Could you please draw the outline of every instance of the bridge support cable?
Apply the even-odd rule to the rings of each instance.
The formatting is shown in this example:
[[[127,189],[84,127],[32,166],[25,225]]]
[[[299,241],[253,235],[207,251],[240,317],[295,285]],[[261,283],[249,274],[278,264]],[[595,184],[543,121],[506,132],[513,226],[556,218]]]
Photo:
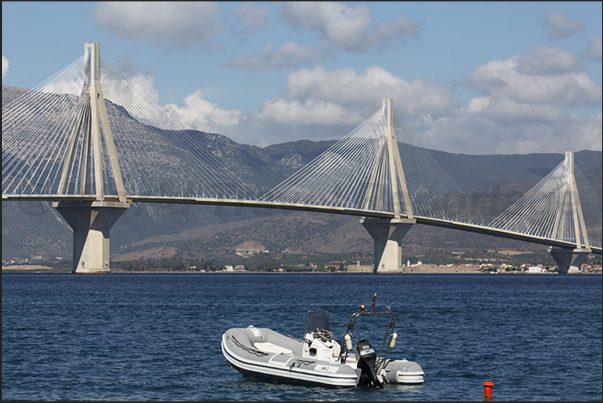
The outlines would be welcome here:
[[[590,249],[590,243],[574,175],[574,163],[573,152],[567,151],[563,161],[538,183],[496,218],[488,224],[489,227],[546,238],[562,240],[575,243],[577,248]]]
[[[105,165],[110,165],[115,190],[121,203],[126,203],[126,195],[111,129],[108,119],[102,88],[100,82],[100,49],[97,43],[85,44],[85,54],[89,56],[86,65],[86,79],[84,83],[65,156],[57,194],[66,194],[70,178],[75,170],[75,157],[78,144],[82,146],[79,173],[79,193],[83,195],[93,188],[97,201],[103,201],[107,192],[105,188]],[[90,154],[92,154],[93,171],[91,176],[88,169]],[[109,164],[104,164],[104,156],[103,149],[105,149]],[[90,183],[92,175],[94,179],[94,188]]]
[[[549,252],[558,265],[558,272],[563,274],[574,271],[581,272],[581,266],[584,262],[591,251],[588,233],[585,222],[575,177],[575,172],[574,153],[569,151],[565,153],[565,160],[564,162],[567,166],[568,197],[571,208],[571,215],[575,237],[576,249],[563,249],[550,247]],[[560,223],[564,224],[567,220],[560,220],[563,214],[558,212],[554,227],[558,227]],[[560,211],[564,207],[558,206]]]
[[[401,243],[403,238],[416,222],[413,214],[413,210],[399,151],[394,129],[393,98],[383,98],[382,103],[382,115],[381,132],[378,151],[375,155],[369,186],[364,198],[364,209],[372,208],[376,209],[383,208],[383,200],[384,194],[391,198],[394,215],[394,219],[372,218],[362,217],[360,222],[373,238],[374,246],[374,272],[379,273],[400,272],[402,264],[402,252]]]
[[[415,134],[409,125],[411,120],[400,108],[395,108],[393,125],[395,129],[398,142],[400,158],[404,163],[404,171],[413,211],[415,216],[421,216],[441,220],[447,220],[463,224],[484,225],[489,221],[485,219],[480,211],[449,175],[451,167],[443,167],[441,163],[446,162],[440,159],[440,155],[445,156],[446,154],[424,147],[418,147],[419,143],[425,143],[424,139],[417,139]]]
[[[544,238],[559,240],[574,244],[576,248],[568,248],[550,247],[549,251],[554,259],[559,264],[559,273],[566,273],[574,266],[580,266],[588,254],[592,252],[589,232],[584,215],[577,184],[575,172],[574,153],[568,150],[565,154],[565,159],[544,178],[487,226],[494,228]],[[599,221],[593,225],[600,231],[601,222],[599,208]]]
[[[83,82],[85,58],[81,57],[46,81],[31,90],[14,88],[9,96],[16,98],[3,105],[2,124],[2,182],[3,194],[47,194],[56,193],[61,169],[62,157],[68,142],[71,125],[75,115]]]
[[[122,72],[127,69],[116,67],[103,59],[103,87],[108,100],[107,107],[111,124],[119,134],[116,138],[116,146],[122,163],[127,192],[131,195],[144,196],[203,197],[221,199],[249,199],[257,192],[235,175],[237,167],[227,166],[211,153],[215,143],[220,141],[232,142],[222,136],[185,129],[173,112],[170,105],[161,108],[156,101],[150,101],[145,94],[152,93],[142,85],[133,86],[132,82],[142,82],[138,76],[126,77]]]
[[[124,186],[100,81],[100,47],[98,43],[87,43],[84,48],[87,59],[85,70],[85,79],[64,160],[58,191],[58,195],[66,195],[71,176],[79,174],[79,195],[87,195],[92,189],[96,201],[88,202],[82,201],[78,202],[60,201],[52,204],[70,225],[73,231],[73,273],[93,273],[110,271],[110,228],[129,207]],[[105,201],[107,176],[106,165],[110,167],[118,202]],[[80,164],[77,168],[75,161],[78,145],[81,145]],[[91,162],[93,171],[88,170]]]
[[[188,197],[209,197],[219,199],[251,199],[257,192],[235,175],[237,167],[228,166],[212,153],[214,143],[231,141],[222,136],[185,129],[179,122],[175,122],[169,105],[162,107],[146,99],[147,89],[138,90],[133,83],[143,82],[136,76],[127,77],[122,74],[127,68],[116,68],[99,55],[102,71],[90,70],[90,55],[83,56],[32,90],[10,88],[12,101],[3,106],[3,195],[53,195],[95,193],[95,184],[102,182],[104,195],[123,200],[125,195]],[[97,123],[89,117],[93,108],[98,109],[100,137],[83,135],[84,128]],[[90,103],[91,86],[96,86],[106,102]],[[96,175],[94,166],[100,159],[107,168],[118,165],[120,169],[104,169],[102,175]],[[89,80],[92,73],[98,75],[99,80]]]
[[[405,176],[396,139],[393,123],[393,98],[386,98],[382,100],[381,121],[381,130],[378,149],[375,154],[368,188],[365,194],[363,205],[364,209],[385,210],[384,196],[391,200],[394,217],[398,219],[404,214],[406,218],[413,220],[413,211]]]
[[[364,205],[364,201],[366,190],[369,186],[370,174],[379,145],[381,128],[381,113],[378,111],[294,174],[264,194],[259,200],[263,201],[321,206],[362,209]],[[383,211],[391,211],[391,201],[385,200]]]
[[[263,195],[259,201],[293,204],[299,204],[391,212],[398,217],[412,215],[409,196],[393,130],[388,122],[390,109],[384,106],[337,142],[294,174]]]
[[[574,164],[574,176],[577,193],[579,196],[580,205],[586,231],[586,235],[588,239],[591,249],[600,249],[602,245],[602,221],[603,210],[601,202],[601,189],[600,184],[597,186],[593,186],[582,172],[577,164]]]

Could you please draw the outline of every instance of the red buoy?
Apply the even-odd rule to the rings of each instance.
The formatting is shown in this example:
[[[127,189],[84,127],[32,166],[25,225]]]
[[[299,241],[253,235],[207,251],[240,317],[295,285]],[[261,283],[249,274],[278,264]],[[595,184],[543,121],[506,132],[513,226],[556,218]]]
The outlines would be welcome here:
[[[484,395],[487,396],[491,396],[492,394],[492,390],[493,384],[491,380],[489,379],[485,381],[483,385],[484,387]]]

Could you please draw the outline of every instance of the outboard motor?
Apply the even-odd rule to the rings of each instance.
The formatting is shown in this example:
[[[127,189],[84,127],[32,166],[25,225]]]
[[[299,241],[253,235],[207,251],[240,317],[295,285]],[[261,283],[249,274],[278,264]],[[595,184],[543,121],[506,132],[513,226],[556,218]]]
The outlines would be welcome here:
[[[382,384],[375,373],[376,353],[367,338],[357,341],[355,348],[355,356],[356,354],[357,365],[362,371],[358,384],[359,386],[370,385],[380,388],[384,386]]]

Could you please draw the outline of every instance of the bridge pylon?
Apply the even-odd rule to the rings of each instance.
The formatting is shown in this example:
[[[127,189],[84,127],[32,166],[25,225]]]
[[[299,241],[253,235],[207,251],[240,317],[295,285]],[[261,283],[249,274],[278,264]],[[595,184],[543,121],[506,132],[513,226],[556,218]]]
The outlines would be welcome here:
[[[79,183],[75,183],[73,193],[80,195],[88,195],[92,192],[95,196],[95,200],[90,202],[60,201],[52,203],[73,229],[73,273],[101,273],[110,271],[110,262],[109,233],[111,227],[129,206],[127,200],[112,133],[110,127],[100,80],[100,45],[96,43],[85,43],[86,64],[85,79],[63,164],[58,194],[67,194],[72,178],[79,178]],[[107,200],[104,181],[103,144],[108,156],[112,175],[117,193],[117,200]],[[78,168],[75,160],[78,153],[80,159]]]
[[[373,165],[368,189],[364,201],[364,208],[384,209],[390,201],[394,212],[394,218],[390,219],[362,217],[360,222],[370,234],[374,241],[374,273],[395,273],[401,271],[402,261],[401,241],[416,221],[413,215],[411,203],[393,125],[393,98],[383,98],[382,103],[382,132],[377,153]]]
[[[565,157],[566,173],[565,177],[566,183],[566,196],[560,200],[557,210],[553,233],[558,233],[562,234],[568,230],[571,232],[576,243],[576,249],[569,248],[549,247],[549,252],[558,265],[558,273],[563,274],[580,271],[582,265],[591,251],[589,239],[584,219],[574,173],[574,152],[570,151],[565,151]]]

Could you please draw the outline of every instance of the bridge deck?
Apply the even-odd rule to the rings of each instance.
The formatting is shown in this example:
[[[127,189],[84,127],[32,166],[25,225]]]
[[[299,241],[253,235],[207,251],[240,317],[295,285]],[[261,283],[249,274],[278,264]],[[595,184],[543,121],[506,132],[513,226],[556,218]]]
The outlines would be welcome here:
[[[272,202],[268,201],[223,199],[213,198],[173,197],[149,196],[128,196],[128,203],[142,202],[149,203],[172,203],[231,206],[306,211],[333,214],[341,214],[354,216],[390,219],[394,217],[394,213],[359,209],[342,208],[327,206]],[[493,236],[562,248],[577,248],[575,243],[502,230],[485,226],[439,219],[421,216],[414,216],[417,224],[428,225]],[[87,196],[71,195],[2,195],[2,200],[71,201],[95,201],[97,196],[91,195]],[[602,248],[590,246],[590,252],[602,256]],[[105,196],[105,201],[118,201],[118,196]]]

